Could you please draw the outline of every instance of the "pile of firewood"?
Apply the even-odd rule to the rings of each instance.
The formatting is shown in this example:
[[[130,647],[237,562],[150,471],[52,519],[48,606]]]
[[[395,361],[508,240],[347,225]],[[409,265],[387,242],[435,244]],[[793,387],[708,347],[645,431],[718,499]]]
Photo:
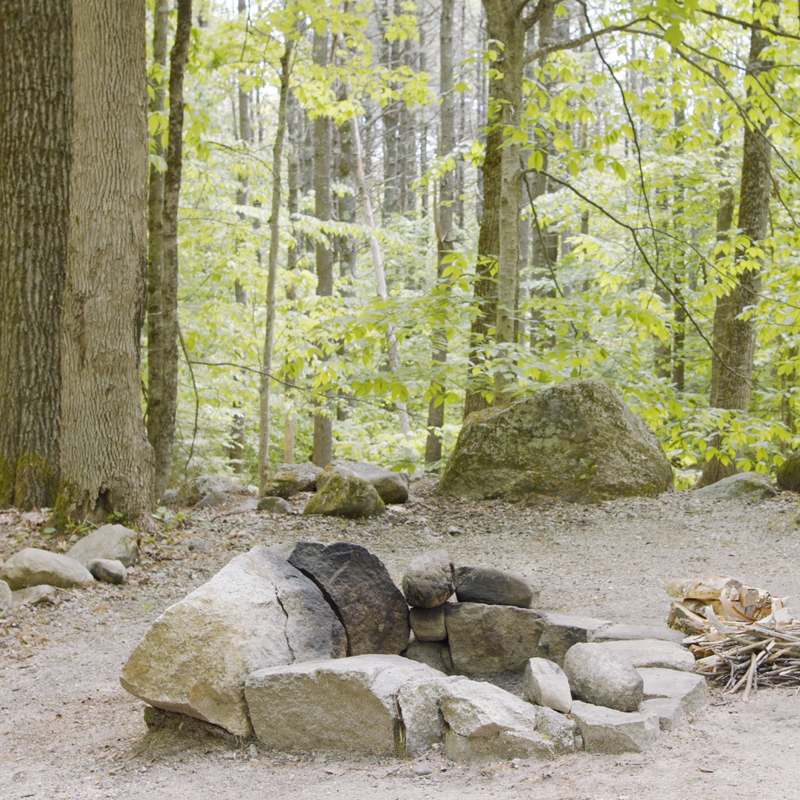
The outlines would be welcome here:
[[[668,585],[668,593],[681,599],[673,602],[669,620],[669,625],[689,635],[684,641],[697,658],[697,672],[730,694],[743,690],[745,699],[758,687],[800,685],[800,624],[786,606],[785,599],[774,597],[764,590],[746,586],[736,580],[708,574],[703,580],[673,581]]]

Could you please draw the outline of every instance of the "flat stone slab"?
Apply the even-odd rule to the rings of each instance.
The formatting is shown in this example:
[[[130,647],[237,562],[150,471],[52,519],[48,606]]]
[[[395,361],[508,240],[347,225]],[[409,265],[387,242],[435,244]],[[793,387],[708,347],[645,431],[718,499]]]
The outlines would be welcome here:
[[[666,698],[678,700],[684,713],[690,714],[699,711],[708,703],[707,683],[702,675],[669,669],[659,668],[642,668],[636,670],[643,679],[644,700]]]
[[[590,641],[592,636],[601,630],[612,625],[611,621],[593,618],[561,614],[549,613],[543,616],[545,626],[535,656],[550,660],[562,666],[565,654],[573,645]]]
[[[642,668],[662,668],[690,672],[694,672],[696,661],[691,652],[685,647],[677,643],[653,639],[644,639],[640,640],[618,641],[603,642],[600,646],[606,649],[617,658],[635,669]]]
[[[398,708],[397,696],[402,686],[413,681],[446,677],[428,666],[395,655],[363,655],[328,661],[316,661],[264,669],[253,672],[246,678],[245,695],[254,731],[260,742],[267,748],[288,751],[336,750],[402,756],[405,751],[404,730]]]
[[[601,628],[591,633],[588,642],[623,641],[650,639],[674,642],[681,645],[685,637],[683,633],[667,627],[659,626],[648,626],[616,624]]]
[[[477,675],[504,672],[522,672],[528,660],[535,655],[544,624],[539,614],[531,610],[511,606],[489,605],[474,603],[448,603],[445,607],[445,619],[451,656],[455,672],[467,675]]]
[[[652,715],[645,715],[639,712],[629,713],[617,711],[609,708],[597,706],[575,700],[572,705],[571,715],[576,721],[584,743],[584,750],[590,753],[617,754],[632,752],[642,752],[657,740],[660,730],[658,718]]]
[[[644,701],[640,706],[639,713],[645,716],[650,716],[658,720],[659,727],[663,731],[670,731],[677,730],[684,715],[680,700],[669,698],[655,698]]]

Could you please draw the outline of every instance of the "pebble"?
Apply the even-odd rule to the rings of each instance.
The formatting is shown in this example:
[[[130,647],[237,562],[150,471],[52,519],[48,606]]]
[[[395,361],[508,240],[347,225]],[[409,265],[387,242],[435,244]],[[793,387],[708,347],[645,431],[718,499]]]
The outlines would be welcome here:
[[[423,763],[419,763],[412,766],[412,771],[415,775],[420,776],[425,776],[433,774],[433,769],[428,765]]]

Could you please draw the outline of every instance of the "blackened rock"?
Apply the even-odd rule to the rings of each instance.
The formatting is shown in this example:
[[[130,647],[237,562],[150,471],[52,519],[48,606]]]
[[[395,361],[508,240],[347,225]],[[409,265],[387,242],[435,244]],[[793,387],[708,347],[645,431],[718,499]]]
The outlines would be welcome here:
[[[359,545],[343,542],[326,545],[319,543],[299,542],[288,559],[290,563],[317,584],[343,624],[347,638],[347,656],[369,654],[399,654],[407,647],[410,633],[408,607],[402,594],[392,581],[386,568],[378,558]]]
[[[457,600],[461,602],[516,606],[522,608],[530,608],[533,602],[538,599],[539,591],[528,583],[521,575],[510,571],[489,567],[457,566],[455,570]]]
[[[440,549],[425,553],[411,561],[404,575],[402,583],[404,595],[410,606],[421,608],[434,608],[442,605],[448,600],[455,590],[455,578],[453,566],[449,556],[445,550]]]
[[[96,580],[116,585],[120,585],[126,583],[127,579],[127,569],[120,561],[108,559],[94,559],[88,565],[89,571]]]

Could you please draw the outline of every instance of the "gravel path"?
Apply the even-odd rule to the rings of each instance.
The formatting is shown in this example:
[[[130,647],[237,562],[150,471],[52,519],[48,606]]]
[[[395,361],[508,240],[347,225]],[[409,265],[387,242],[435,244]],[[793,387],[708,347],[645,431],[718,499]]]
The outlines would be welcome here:
[[[411,501],[376,520],[358,522],[249,513],[221,516],[215,511],[195,512],[186,528],[162,532],[146,545],[146,555],[126,587],[101,586],[64,594],[61,606],[26,609],[0,625],[0,798],[139,798],[265,798],[360,798],[469,800],[488,797],[578,800],[762,798],[800,784],[800,691],[762,690],[749,702],[721,699],[641,755],[601,756],[578,754],[547,763],[453,764],[434,752],[421,759],[433,769],[429,776],[416,776],[408,760],[286,756],[207,736],[177,737],[170,732],[148,733],[142,718],[143,704],[123,691],[118,682],[119,669],[153,620],[169,605],[206,580],[236,554],[258,543],[349,540],[364,545],[383,559],[397,583],[408,560],[428,548],[446,547],[454,561],[514,568],[541,587],[541,608],[640,624],[663,624],[670,605],[663,588],[668,578],[717,572],[792,598],[791,607],[800,607],[800,543],[797,496],[786,494],[758,503],[700,500],[685,492],[585,507],[548,500],[526,508],[495,501],[477,503],[439,498],[432,480],[413,483]],[[0,517],[0,559],[25,546],[51,546],[34,531],[42,515],[1,512]],[[191,536],[201,536],[212,544],[207,553],[190,552],[180,542]],[[302,496],[292,504],[302,509]]]

